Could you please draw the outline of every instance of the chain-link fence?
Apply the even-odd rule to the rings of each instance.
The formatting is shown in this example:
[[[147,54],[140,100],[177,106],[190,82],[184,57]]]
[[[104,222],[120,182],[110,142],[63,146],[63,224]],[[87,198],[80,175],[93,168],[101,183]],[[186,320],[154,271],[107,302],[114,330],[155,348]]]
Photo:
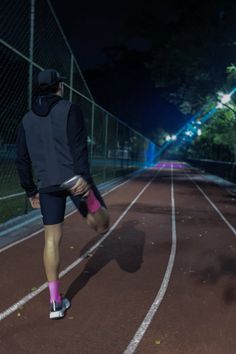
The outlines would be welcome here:
[[[20,186],[15,166],[16,146],[16,133],[19,123],[26,111],[30,109],[33,100],[36,93],[35,84],[38,72],[45,68],[56,68],[65,78],[65,98],[80,105],[86,121],[92,173],[97,183],[110,179],[142,166],[146,163],[147,156],[146,151],[151,142],[140,134],[127,126],[111,114],[95,103],[91,93],[84,79],[79,66],[68,43],[50,2],[46,0],[23,0],[19,1],[7,0],[0,0],[0,55],[1,59],[0,76],[0,95],[1,99],[0,112],[0,224],[14,216],[27,212],[30,208],[26,197]]]

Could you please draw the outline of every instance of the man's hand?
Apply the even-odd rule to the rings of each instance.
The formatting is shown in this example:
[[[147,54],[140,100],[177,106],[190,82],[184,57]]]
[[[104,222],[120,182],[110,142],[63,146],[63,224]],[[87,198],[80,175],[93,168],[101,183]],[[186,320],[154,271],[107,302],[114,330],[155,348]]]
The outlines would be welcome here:
[[[78,195],[82,195],[84,197],[88,196],[89,192],[89,186],[87,182],[81,177],[80,177],[78,181],[76,183],[70,190],[71,194],[75,195],[74,196]]]
[[[32,197],[29,198],[29,200],[31,204],[32,208],[36,209],[41,207],[40,206],[39,193],[38,193]]]

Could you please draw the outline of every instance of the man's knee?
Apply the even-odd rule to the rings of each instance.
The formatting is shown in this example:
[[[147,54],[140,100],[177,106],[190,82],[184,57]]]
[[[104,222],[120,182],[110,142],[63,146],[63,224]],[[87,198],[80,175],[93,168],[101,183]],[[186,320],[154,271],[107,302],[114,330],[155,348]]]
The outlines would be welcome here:
[[[57,224],[53,225],[46,225],[44,226],[45,232],[45,242],[51,244],[59,243],[61,239],[62,235],[62,224]]]

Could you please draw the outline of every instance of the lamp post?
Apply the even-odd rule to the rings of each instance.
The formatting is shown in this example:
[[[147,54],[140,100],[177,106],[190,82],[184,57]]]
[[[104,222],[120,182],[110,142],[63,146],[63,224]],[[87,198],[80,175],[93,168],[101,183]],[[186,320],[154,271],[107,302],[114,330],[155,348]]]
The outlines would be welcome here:
[[[227,104],[228,103],[232,100],[233,102],[232,96],[234,93],[234,91],[233,91],[229,94],[225,94],[221,92],[218,93],[218,102],[216,106],[217,109],[221,109],[225,107],[230,110],[234,113],[234,117],[236,117],[236,112],[232,107]]]

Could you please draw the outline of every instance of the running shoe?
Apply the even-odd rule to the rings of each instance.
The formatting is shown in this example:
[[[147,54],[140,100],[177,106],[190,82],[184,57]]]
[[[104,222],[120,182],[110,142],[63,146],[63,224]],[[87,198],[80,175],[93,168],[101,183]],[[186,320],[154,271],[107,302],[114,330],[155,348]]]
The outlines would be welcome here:
[[[65,312],[70,306],[70,301],[66,298],[62,298],[62,301],[59,303],[58,303],[55,301],[52,302],[51,305],[49,317],[51,319],[56,319],[63,318],[65,314]]]

